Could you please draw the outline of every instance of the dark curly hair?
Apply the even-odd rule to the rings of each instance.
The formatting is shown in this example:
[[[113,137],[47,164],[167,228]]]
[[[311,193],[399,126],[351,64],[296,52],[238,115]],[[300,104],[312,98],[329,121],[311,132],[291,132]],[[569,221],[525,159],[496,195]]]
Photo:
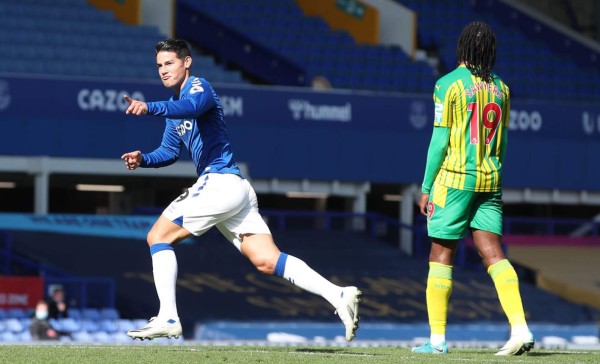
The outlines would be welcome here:
[[[469,24],[464,27],[458,40],[456,52],[458,63],[464,63],[473,75],[480,77],[484,82],[493,82],[491,73],[495,63],[496,55],[496,42],[495,35],[490,27],[484,22],[476,21]]]

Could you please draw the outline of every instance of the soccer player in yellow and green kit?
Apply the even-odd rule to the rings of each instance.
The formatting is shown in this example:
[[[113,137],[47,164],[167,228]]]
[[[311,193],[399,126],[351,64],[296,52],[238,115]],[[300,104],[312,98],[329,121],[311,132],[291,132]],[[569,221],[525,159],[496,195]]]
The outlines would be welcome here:
[[[419,204],[420,210],[428,219],[428,233],[432,242],[426,292],[427,308],[431,333],[430,340],[424,345],[414,348],[412,352],[439,354],[448,353],[445,336],[449,296],[452,289],[452,264],[458,240],[464,237],[467,229],[471,230],[475,245],[495,285],[501,305],[511,325],[511,338],[495,355],[520,355],[534,347],[534,338],[527,325],[520,295],[517,274],[502,252],[500,239],[502,232],[502,169],[506,150],[510,103],[509,87],[492,71],[495,61],[495,35],[485,22],[472,22],[464,28],[459,38],[457,46],[458,67],[436,82],[434,93],[435,112],[433,133],[428,151],[426,168]]]

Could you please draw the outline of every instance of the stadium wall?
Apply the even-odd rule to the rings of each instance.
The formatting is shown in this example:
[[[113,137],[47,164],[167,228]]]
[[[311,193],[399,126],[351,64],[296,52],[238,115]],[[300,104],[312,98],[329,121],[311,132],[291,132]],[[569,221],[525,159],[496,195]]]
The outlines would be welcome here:
[[[258,87],[217,84],[215,88],[222,102],[237,159],[247,164],[252,178],[265,178],[361,181],[388,183],[421,183],[433,117],[433,106],[429,95],[344,92],[322,92],[299,88]],[[34,78],[0,75],[0,122],[3,128],[0,146],[0,156],[39,156],[94,158],[114,158],[117,164],[122,152],[129,150],[151,151],[159,145],[164,127],[164,119],[148,116],[139,118],[123,115],[126,108],[123,94],[142,100],[165,100],[171,96],[158,82],[115,81],[90,79]],[[600,191],[596,157],[600,153],[600,107],[596,104],[579,104],[540,102],[523,102],[515,99],[512,103],[510,135],[504,186],[508,188],[534,188]]]

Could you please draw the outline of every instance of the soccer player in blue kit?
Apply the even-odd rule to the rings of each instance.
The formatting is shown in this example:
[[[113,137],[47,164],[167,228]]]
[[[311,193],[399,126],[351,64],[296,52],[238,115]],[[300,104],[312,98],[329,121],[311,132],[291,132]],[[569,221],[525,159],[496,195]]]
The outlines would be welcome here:
[[[199,177],[196,183],[169,205],[157,220],[147,235],[152,260],[154,281],[160,304],[159,312],[143,328],[131,330],[126,334],[134,339],[177,338],[182,334],[182,328],[177,311],[175,292],[178,265],[173,247],[179,242],[193,235],[199,236],[214,226],[261,272],[282,277],[295,285],[324,298],[334,307],[345,327],[345,339],[350,341],[354,338],[359,319],[358,314],[361,292],[354,286],[342,287],[335,285],[316,272],[300,259],[279,251],[266,224],[259,213],[256,194],[249,182],[243,178],[234,160],[220,102],[211,85],[204,79],[191,75],[192,58],[189,47],[183,40],[170,39],[159,42],[155,47],[158,73],[165,87],[172,89],[176,94],[168,101],[144,102],[125,97],[129,105],[125,114],[166,116],[166,124],[161,145],[151,153],[136,151],[123,154],[121,158],[128,169],[162,167],[175,163],[179,157],[183,145],[187,148],[194,163]]]

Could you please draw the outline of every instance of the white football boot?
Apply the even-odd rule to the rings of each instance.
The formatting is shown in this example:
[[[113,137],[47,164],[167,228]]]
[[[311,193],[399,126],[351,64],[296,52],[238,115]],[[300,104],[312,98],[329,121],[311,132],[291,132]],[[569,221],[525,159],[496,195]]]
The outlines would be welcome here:
[[[178,317],[176,320],[171,319],[167,321],[159,321],[157,317],[152,317],[149,321],[147,325],[140,329],[128,330],[127,335],[134,339],[138,339],[142,340],[147,339],[151,340],[155,338],[162,338],[162,337],[178,339],[182,334],[182,327]]]
[[[342,321],[345,327],[345,337],[348,342],[353,340],[355,336],[355,333],[359,326],[359,303],[361,299],[362,292],[355,287],[351,286],[343,288],[341,296],[341,302],[336,308],[336,312]]]
[[[518,356],[526,352],[528,352],[534,347],[535,341],[533,334],[529,333],[525,335],[520,337],[511,337],[508,341],[495,355],[504,356]]]

